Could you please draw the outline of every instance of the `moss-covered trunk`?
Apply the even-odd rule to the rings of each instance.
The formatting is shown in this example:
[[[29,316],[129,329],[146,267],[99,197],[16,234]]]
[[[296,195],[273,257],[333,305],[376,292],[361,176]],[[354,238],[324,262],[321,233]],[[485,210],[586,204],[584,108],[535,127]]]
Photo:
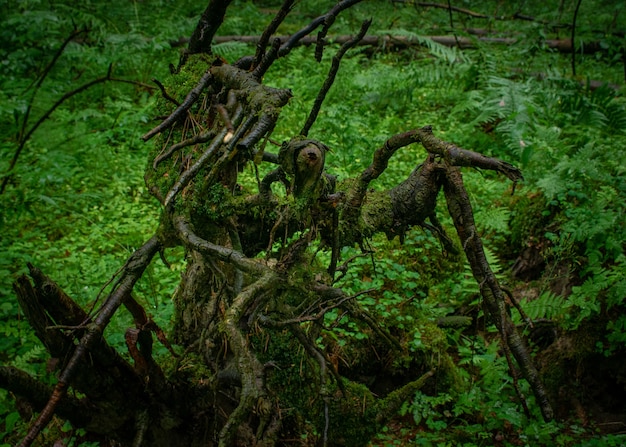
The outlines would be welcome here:
[[[430,126],[392,136],[374,153],[371,165],[358,178],[338,184],[324,168],[329,149],[321,142],[296,134],[275,153],[267,150],[267,142],[291,91],[264,86],[262,76],[277,57],[285,57],[297,40],[321,25],[325,33],[337,14],[357,1],[344,0],[281,46],[279,42],[231,65],[209,55],[201,37],[214,34],[217,25],[206,13],[192,42],[194,46],[181,60],[181,66],[165,86],[155,114],[168,117],[142,138],[153,145],[144,176],[148,187],[163,208],[157,234],[129,259],[98,317],[73,316],[70,322],[49,324],[42,316],[51,312],[49,303],[39,302],[28,318],[53,355],[70,358],[61,365],[59,385],[23,445],[28,445],[56,411],[91,430],[94,421],[108,420],[104,434],[127,445],[267,445],[278,445],[296,440],[302,445],[364,445],[399,407],[436,374],[444,386],[452,386],[455,374],[442,342],[433,343],[431,357],[444,360],[413,360],[409,379],[378,396],[355,378],[359,375],[337,360],[339,346],[327,317],[332,310],[348,316],[372,335],[378,345],[361,349],[362,363],[373,363],[385,369],[379,353],[410,358],[411,351],[361,307],[357,299],[336,286],[335,279],[342,247],[363,246],[376,232],[402,238],[411,226],[422,225],[434,231],[448,251],[457,251],[435,216],[436,201],[442,185],[462,243],[492,315],[540,401],[547,420],[551,414],[529,355],[505,312],[502,292],[491,278],[455,166],[472,166],[499,171],[515,181],[522,177],[515,167],[436,139]],[[151,322],[131,294],[133,285],[157,252],[176,246],[185,247],[186,268],[174,297],[175,315],[170,339],[177,345],[169,359],[158,364],[152,357],[152,335],[166,344],[162,331]],[[385,169],[396,150],[420,142],[428,152],[426,160],[407,175],[407,179],[388,191],[371,191],[370,185]],[[100,336],[113,313],[123,304],[132,313],[136,325],[126,336],[131,363],[109,349]],[[254,182],[244,182],[239,175],[244,166],[253,164],[264,174]],[[319,98],[329,89],[346,47],[339,51]],[[27,309],[30,295],[29,281],[22,279],[19,292]],[[86,422],[79,410],[85,404],[98,408]],[[69,387],[87,395],[79,401],[67,397]],[[330,262],[321,262],[315,257],[318,251],[328,251]],[[78,326],[67,339],[60,324]],[[222,16],[228,2],[212,1]],[[286,1],[277,17],[287,13],[292,2]],[[316,121],[314,109],[302,134]],[[270,33],[278,26],[276,21],[267,28]]]

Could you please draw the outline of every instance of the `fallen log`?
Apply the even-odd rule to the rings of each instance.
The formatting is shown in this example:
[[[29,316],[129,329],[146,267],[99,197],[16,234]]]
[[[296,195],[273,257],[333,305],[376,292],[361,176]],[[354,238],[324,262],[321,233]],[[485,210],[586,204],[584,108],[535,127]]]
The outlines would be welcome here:
[[[476,47],[476,43],[514,45],[521,42],[519,38],[509,37],[476,37],[434,36],[422,36],[437,43],[450,47],[457,46],[463,49],[471,49]],[[419,45],[418,41],[405,36],[394,36],[388,35],[374,36],[370,35],[363,38],[358,45],[365,46],[379,46],[385,48],[391,48],[395,47],[402,48]],[[259,41],[260,36],[227,35],[214,37],[214,44],[237,41],[256,45]],[[571,39],[546,39],[544,42],[546,47],[564,53],[572,53]],[[599,41],[591,41],[575,49],[579,53],[590,54],[604,50],[601,46]],[[326,37],[326,44],[343,44],[353,37],[349,35],[339,35]],[[317,38],[313,36],[306,36],[300,40],[299,45],[311,45],[317,43]],[[169,43],[173,46],[178,46],[186,42],[183,38]],[[282,42],[286,41],[290,36],[276,36]]]

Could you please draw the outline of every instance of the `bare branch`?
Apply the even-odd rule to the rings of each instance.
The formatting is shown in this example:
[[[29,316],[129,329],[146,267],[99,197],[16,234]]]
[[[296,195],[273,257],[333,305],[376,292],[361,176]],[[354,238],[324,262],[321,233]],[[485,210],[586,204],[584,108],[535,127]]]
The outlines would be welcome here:
[[[163,97],[177,106],[181,106],[179,101],[168,94],[164,86],[158,79],[154,78],[152,80],[158,87],[161,91]]]
[[[523,180],[523,176],[520,170],[509,163],[493,158],[485,156],[479,153],[460,148],[451,143],[440,140],[433,135],[432,126],[425,126],[417,131],[420,141],[428,152],[441,156],[451,165],[472,167],[497,171],[505,175],[514,182]]]
[[[281,47],[279,51],[279,57],[283,57],[289,53],[303,37],[307,35],[321,25],[325,23],[328,17],[335,16],[344,10],[363,0],[342,0],[337,3],[327,14],[320,16],[315,19],[308,25],[292,35]]]
[[[22,126],[17,139],[21,141],[28,123],[29,117],[33,102],[39,89],[55,64],[58,59],[62,54],[68,44],[75,38],[87,30],[80,30],[74,29],[68,36],[57,50],[52,59],[44,69],[41,75],[35,84],[35,88],[32,94],[22,122]]]
[[[52,105],[29,130],[26,134],[21,137],[19,144],[7,170],[4,176],[0,190],[0,194],[4,193],[6,187],[12,171],[16,165],[20,155],[26,144],[33,134],[46,119],[61,105],[68,99],[86,90],[95,85],[109,81],[138,84],[134,81],[125,80],[112,77],[112,64],[108,69],[107,75],[103,77],[93,80],[65,94]]]
[[[485,255],[482,243],[475,225],[472,208],[458,168],[452,167],[446,169],[446,181],[444,185],[444,190],[449,211],[452,218],[475,279],[480,286],[481,294],[493,321],[500,333],[503,341],[511,351],[532,389],[545,420],[550,421],[553,417],[553,411],[538,372],[530,355],[527,347],[505,309],[506,308],[504,293],[490,267]]]
[[[197,101],[201,93],[212,80],[212,76],[210,71],[207,71],[201,78],[196,86],[190,91],[181,105],[174,110],[174,112],[159,125],[148,132],[140,138],[145,142],[157,134],[168,128],[185,114],[190,107]]]
[[[123,276],[117,288],[111,292],[94,321],[88,325],[88,329],[81,339],[63,370],[59,375],[58,381],[48,402],[37,419],[31,426],[27,435],[20,443],[20,447],[29,447],[37,436],[49,423],[59,403],[63,398],[71,381],[78,369],[81,362],[93,346],[100,341],[104,331],[114,313],[130,294],[136,282],[141,276],[155,254],[159,252],[160,246],[157,237],[152,237],[128,259],[124,271]]]
[[[354,214],[354,217],[348,217],[349,220],[356,218],[358,214],[371,181],[377,178],[387,168],[388,162],[392,155],[399,149],[415,142],[420,141],[416,130],[405,132],[405,133],[394,135],[385,142],[382,147],[376,150],[374,154],[372,163],[363,172],[355,185],[351,190],[346,200],[346,209],[345,213]]]
[[[272,270],[262,264],[247,257],[238,251],[214,244],[199,237],[192,230],[189,224],[183,216],[176,216],[173,223],[181,240],[187,246],[199,252],[204,253],[212,257],[228,263],[231,263],[241,271],[252,274],[266,274]]]
[[[193,33],[189,42],[188,49],[189,54],[194,54],[201,53],[212,54],[211,47],[211,43],[213,38],[223,21],[228,7],[232,0],[210,0],[208,5],[202,14],[200,19]]]
[[[261,80],[264,75],[274,61],[277,59],[281,41],[280,39],[276,38],[273,42],[269,52],[264,55],[264,56],[252,72],[252,76],[257,80]]]
[[[284,0],[284,1],[280,9],[266,29],[265,29],[258,42],[256,52],[252,66],[257,67],[261,61],[265,54],[265,50],[270,38],[276,31],[288,14],[296,0]]]
[[[371,23],[371,19],[367,21],[364,21],[359,32],[356,37],[343,44],[332,60],[332,64],[327,77],[324,82],[322,87],[319,92],[310,113],[300,134],[307,137],[309,131],[315,122],[324,100],[328,92],[333,84],[339,68],[341,60],[348,50],[355,46],[365,35]]]

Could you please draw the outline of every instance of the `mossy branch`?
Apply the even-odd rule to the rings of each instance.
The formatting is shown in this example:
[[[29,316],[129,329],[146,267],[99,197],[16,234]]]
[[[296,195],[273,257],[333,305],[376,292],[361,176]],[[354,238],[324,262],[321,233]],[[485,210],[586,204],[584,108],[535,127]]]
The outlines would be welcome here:
[[[432,131],[432,126],[426,126],[418,129],[417,134],[421,143],[428,152],[443,157],[446,162],[453,166],[470,167],[492,170],[499,172],[505,175],[511,180],[515,182],[523,180],[523,176],[520,170],[511,164],[501,160],[485,156],[479,153],[460,148],[454,144],[443,141],[435,137]]]
[[[553,411],[538,372],[532,360],[529,350],[506,311],[505,296],[486,258],[482,243],[477,231],[469,198],[463,185],[461,173],[457,168],[447,168],[446,173],[446,179],[444,187],[448,208],[474,276],[480,287],[481,294],[491,318],[501,334],[502,342],[506,344],[511,351],[533,391],[545,420],[549,421],[553,419]]]

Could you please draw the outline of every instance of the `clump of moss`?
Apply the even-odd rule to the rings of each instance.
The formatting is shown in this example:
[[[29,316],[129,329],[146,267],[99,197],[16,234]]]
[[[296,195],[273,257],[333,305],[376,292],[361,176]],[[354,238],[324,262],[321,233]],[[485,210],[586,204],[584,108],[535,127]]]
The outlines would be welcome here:
[[[183,123],[176,123],[172,129],[162,134],[156,135],[150,142],[153,149],[149,152],[144,177],[145,181],[152,194],[158,197],[164,197],[171,188],[178,177],[181,169],[182,163],[179,156],[174,156],[158,164],[155,169],[153,165],[156,157],[173,144],[181,141],[188,137],[183,131],[184,127]],[[210,56],[202,54],[190,56],[178,72],[170,75],[164,82],[165,90],[170,97],[181,103],[187,95],[196,85],[211,64]],[[161,95],[156,102],[156,116],[162,119],[170,115],[178,106]],[[202,98],[200,98],[192,108],[195,115],[202,115]]]

